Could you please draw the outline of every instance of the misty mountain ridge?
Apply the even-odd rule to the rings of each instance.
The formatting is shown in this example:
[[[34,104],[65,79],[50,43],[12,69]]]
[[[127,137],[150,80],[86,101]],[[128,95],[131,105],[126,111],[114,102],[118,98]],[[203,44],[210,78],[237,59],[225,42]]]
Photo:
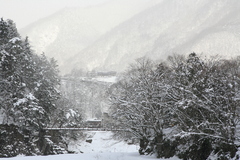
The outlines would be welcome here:
[[[20,31],[21,35],[28,36],[34,50],[40,55],[43,51],[49,57],[53,57],[58,60],[60,66],[64,65],[65,60],[75,55],[98,39],[107,32],[119,24],[130,18],[136,14],[142,11],[158,2],[160,0],[155,0],[151,1],[147,0],[131,0],[130,2],[127,0],[114,0],[104,4],[82,8],[77,7],[75,8],[66,8],[48,17],[42,19],[36,22],[21,30]]]
[[[54,48],[61,49],[62,53],[65,53],[64,59],[71,57],[68,61],[60,63],[62,73],[68,73],[74,68],[82,68],[88,70],[109,70],[122,71],[126,69],[127,65],[139,57],[146,56],[153,59],[164,59],[169,55],[173,53],[182,54],[187,54],[194,52],[209,56],[218,54],[224,57],[231,57],[239,55],[240,47],[240,40],[239,36],[240,32],[240,1],[236,0],[217,0],[213,1],[203,0],[198,0],[194,1],[190,0],[160,0],[151,7],[147,7],[137,14],[132,14],[132,18],[122,20],[118,25],[110,27],[104,31],[91,29],[91,24],[88,28],[89,32],[85,31],[84,33],[88,33],[87,36],[79,35],[74,34],[72,28],[66,28],[66,30],[50,29],[46,29],[52,37],[48,40],[53,42],[47,45],[46,48],[50,48],[50,46],[56,46],[49,49],[45,52],[60,53],[54,50]],[[78,40],[74,42],[63,37],[59,38],[61,34],[67,31],[77,39],[83,39],[81,44]],[[75,42],[82,47],[76,55],[67,52],[69,48]],[[69,43],[65,45],[60,43],[61,40]],[[58,31],[57,38],[53,41],[54,37]],[[51,25],[45,22],[49,27]],[[30,38],[32,34],[28,34]]]

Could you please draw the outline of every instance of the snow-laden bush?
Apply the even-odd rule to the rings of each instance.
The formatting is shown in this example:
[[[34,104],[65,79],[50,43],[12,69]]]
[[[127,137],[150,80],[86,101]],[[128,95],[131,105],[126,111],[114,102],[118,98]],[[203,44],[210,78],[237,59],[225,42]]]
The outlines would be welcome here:
[[[11,157],[19,155],[35,155],[40,154],[40,153],[33,138],[23,134],[23,132],[21,132],[17,126],[13,125],[0,125],[0,157]]]
[[[1,124],[3,125],[0,125],[0,157],[13,157],[19,155],[24,155],[28,156],[33,155],[43,155],[60,154],[67,153],[67,146],[60,132],[56,131],[51,133],[41,132],[36,132],[35,135],[31,134],[31,130],[25,130],[27,129],[22,130],[21,128],[17,126],[12,124],[10,125],[5,124],[5,125]]]

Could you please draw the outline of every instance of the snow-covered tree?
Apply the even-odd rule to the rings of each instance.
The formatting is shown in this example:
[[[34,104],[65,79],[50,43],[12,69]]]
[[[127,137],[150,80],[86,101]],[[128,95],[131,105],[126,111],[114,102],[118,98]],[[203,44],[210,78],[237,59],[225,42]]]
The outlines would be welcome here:
[[[49,62],[47,58],[43,53],[40,57],[35,57],[36,59],[36,68],[34,77],[36,80],[34,83],[34,95],[38,100],[38,104],[43,108],[45,112],[44,119],[45,123],[49,123],[49,117],[54,110],[55,110],[57,106],[56,105],[57,100],[60,98],[60,93],[58,89],[58,85],[60,85],[60,76],[59,78],[56,62],[53,58]]]
[[[4,122],[8,123],[11,118],[10,118],[13,113],[14,108],[13,105],[14,101],[16,101],[22,92],[22,84],[20,75],[17,72],[18,68],[17,63],[18,58],[22,51],[21,40],[19,35],[16,30],[16,28],[12,21],[8,20],[9,21],[3,21],[5,20],[1,19],[0,26],[1,26],[0,30],[1,34],[0,41],[1,41],[0,48],[0,69],[1,81],[0,79],[1,85],[1,110],[4,114]]]
[[[32,133],[39,131],[48,124],[53,113],[57,108],[56,104],[58,99],[60,98],[60,94],[57,89],[59,84],[60,79],[58,75],[58,71],[56,61],[53,59],[48,60],[45,55],[39,56],[33,53],[27,38],[23,41],[17,31],[15,24],[10,20],[5,21],[1,18],[0,25],[0,113],[3,118],[3,121],[1,125],[2,128],[7,127],[11,124],[13,128],[17,128],[22,135],[28,137],[28,143],[22,142],[18,142],[23,145],[39,147],[40,143],[36,144],[43,139],[36,141]],[[19,146],[10,140],[6,145],[11,145],[15,147]]]
[[[196,151],[204,144],[206,148],[206,141],[208,141],[208,147],[217,152],[227,152],[219,149],[221,145],[229,147],[230,156],[234,156],[235,150],[231,151],[234,147],[236,123],[235,124],[236,116],[236,109],[237,105],[236,96],[236,87],[237,83],[235,79],[236,75],[230,74],[227,70],[223,71],[223,66],[225,62],[219,60],[203,61],[193,53],[191,53],[185,63],[179,64],[173,71],[174,76],[170,94],[171,95],[173,104],[168,105],[170,106],[177,117],[178,121],[178,127],[181,132],[177,135],[180,137],[199,137],[196,140],[201,143],[194,147],[195,144],[189,144],[188,150]],[[207,158],[211,151],[209,148],[209,152],[199,158]]]
[[[40,57],[34,54],[30,47],[27,37],[24,42],[19,35],[16,28],[15,24],[10,20],[5,21],[1,18],[0,27],[1,34],[0,55],[0,69],[1,95],[1,104],[0,109],[3,114],[4,118],[4,123],[13,123],[17,124],[21,126],[24,124],[28,127],[30,126],[39,128],[44,126],[44,123],[47,123],[52,110],[56,108],[55,104],[60,95],[57,89],[57,85],[59,85],[59,79],[57,67],[56,62],[52,58],[50,61],[43,55]]]
[[[53,113],[50,118],[50,124],[48,125],[49,127],[62,128],[67,127],[65,128],[78,127],[82,127],[82,122],[83,118],[81,108],[75,108],[75,103],[64,96],[61,96],[61,97],[57,102],[56,104],[58,107]]]
[[[167,62],[161,64],[157,67],[150,64],[148,60],[144,59],[138,60],[119,82],[115,86],[112,90],[113,94],[112,99],[113,111],[113,115],[135,134],[141,139],[140,144],[140,153],[146,153],[157,152],[158,157],[169,157],[176,155],[186,159],[205,159],[211,154],[216,154],[220,157],[230,158],[235,156],[236,150],[236,127],[239,120],[239,60],[233,60],[209,59],[204,60],[200,58],[193,52],[186,58],[176,55],[169,58]],[[196,154],[199,154],[198,158],[195,158]]]
[[[130,69],[124,76],[116,85],[116,88],[113,92],[112,100],[113,106],[113,115],[126,127],[131,129],[131,132],[137,136],[141,139],[140,148],[139,152],[142,154],[148,153],[152,153],[155,149],[157,143],[162,143],[164,138],[164,129],[169,127],[172,123],[169,117],[171,114],[170,109],[166,107],[164,98],[166,93],[166,89],[165,82],[169,72],[169,68],[163,63],[157,66],[150,60],[145,58],[142,58],[137,60],[135,64],[131,65]]]

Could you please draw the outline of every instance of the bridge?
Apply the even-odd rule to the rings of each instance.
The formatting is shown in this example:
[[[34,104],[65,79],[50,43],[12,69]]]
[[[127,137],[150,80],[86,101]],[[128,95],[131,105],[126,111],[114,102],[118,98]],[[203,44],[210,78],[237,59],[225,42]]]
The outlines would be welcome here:
[[[114,128],[108,128],[98,127],[94,128],[88,127],[84,127],[86,128],[43,128],[41,133],[44,135],[47,135],[57,137],[57,135],[60,133],[57,131],[83,131],[81,132],[86,131],[121,131],[126,133],[127,132],[128,132],[134,135],[136,139],[137,138],[141,138],[141,134],[140,136],[139,133],[131,129]]]
[[[65,131],[129,131],[129,129],[125,129],[113,128],[43,128],[43,130],[48,131],[62,131],[60,130]]]

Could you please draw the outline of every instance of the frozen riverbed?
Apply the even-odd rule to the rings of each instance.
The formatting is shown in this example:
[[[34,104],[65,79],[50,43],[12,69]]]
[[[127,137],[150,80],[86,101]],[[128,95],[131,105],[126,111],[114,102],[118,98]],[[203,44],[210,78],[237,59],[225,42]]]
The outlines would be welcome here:
[[[60,155],[46,156],[22,157],[22,156],[11,158],[1,158],[1,160],[160,160],[162,159],[157,159],[153,156],[141,156],[136,152],[133,153],[129,152],[104,152],[102,153],[92,153],[74,154],[68,154]],[[168,160],[180,160],[177,158],[172,158]]]
[[[140,156],[138,152],[138,146],[136,145],[129,145],[125,142],[120,140],[116,140],[111,136],[113,136],[112,132],[104,131],[99,131],[95,132],[87,132],[87,137],[88,139],[92,139],[92,143],[89,143],[84,140],[75,141],[70,143],[69,146],[69,150],[74,151],[78,154],[65,154],[61,155],[39,156],[32,156],[28,157],[24,156],[20,156],[11,158],[3,158],[0,160],[152,160],[157,158],[153,155],[154,156]],[[168,160],[180,160],[177,158],[172,158]]]

